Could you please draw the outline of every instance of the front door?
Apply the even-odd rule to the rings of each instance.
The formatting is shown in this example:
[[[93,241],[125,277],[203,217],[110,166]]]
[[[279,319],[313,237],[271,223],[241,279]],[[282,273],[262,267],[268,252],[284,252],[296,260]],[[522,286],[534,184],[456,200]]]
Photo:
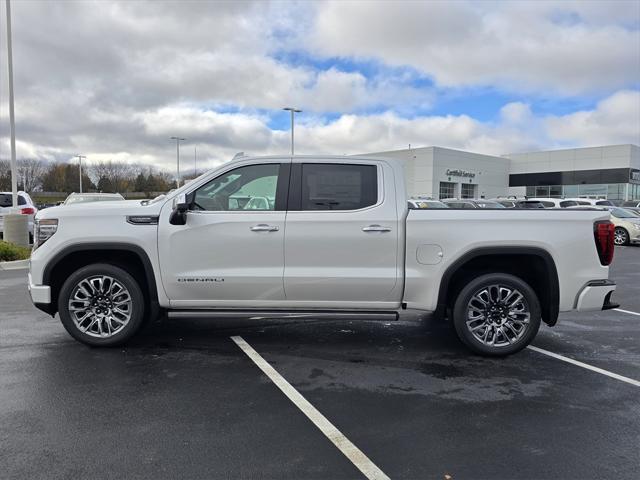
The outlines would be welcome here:
[[[159,256],[164,287],[173,307],[217,307],[270,306],[284,300],[283,276],[284,256],[285,197],[288,186],[289,164],[274,160],[273,163],[250,164],[234,168],[221,174],[187,195],[190,205],[185,225],[173,225],[168,222],[166,214],[161,215],[159,235]]]

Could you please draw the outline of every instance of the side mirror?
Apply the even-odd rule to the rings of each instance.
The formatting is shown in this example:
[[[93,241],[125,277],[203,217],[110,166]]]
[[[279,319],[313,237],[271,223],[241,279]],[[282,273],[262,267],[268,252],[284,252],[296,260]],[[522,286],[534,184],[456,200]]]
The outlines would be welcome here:
[[[169,220],[172,225],[185,225],[187,217],[186,213],[187,213],[189,206],[187,199],[185,194],[181,194],[174,199],[173,206],[173,210]]]

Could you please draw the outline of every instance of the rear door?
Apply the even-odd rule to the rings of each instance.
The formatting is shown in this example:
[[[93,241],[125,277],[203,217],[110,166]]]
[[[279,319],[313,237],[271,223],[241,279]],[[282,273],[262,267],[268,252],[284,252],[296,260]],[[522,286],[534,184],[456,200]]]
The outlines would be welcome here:
[[[393,171],[382,163],[352,161],[345,163],[322,161],[306,162],[296,159],[292,165],[285,238],[285,262],[284,281],[287,303],[303,307],[326,308],[361,308],[384,307],[385,302],[397,302],[402,294],[395,292],[399,273],[399,228]]]

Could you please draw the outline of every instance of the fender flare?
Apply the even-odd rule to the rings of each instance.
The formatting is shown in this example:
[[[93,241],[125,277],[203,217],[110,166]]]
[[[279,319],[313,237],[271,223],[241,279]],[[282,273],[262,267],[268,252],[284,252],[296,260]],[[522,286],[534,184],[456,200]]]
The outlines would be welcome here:
[[[157,287],[154,270],[148,255],[142,247],[134,244],[123,242],[88,242],[68,246],[59,251],[45,266],[43,272],[43,285],[50,285],[51,273],[57,265],[70,255],[76,252],[97,250],[124,251],[133,253],[139,258],[143,266],[145,278],[147,283],[147,291],[151,315],[157,316],[160,310],[158,299]]]
[[[454,261],[445,271],[441,279],[438,294],[437,306],[435,315],[441,319],[445,316],[447,305],[446,301],[450,283],[453,276],[460,268],[473,259],[484,256],[526,255],[538,257],[544,262],[547,273],[547,280],[549,287],[549,301],[547,305],[541,304],[542,317],[549,326],[554,326],[557,322],[559,311],[559,283],[556,265],[554,260],[550,253],[542,248],[534,247],[505,246],[503,247],[481,247],[470,250]]]

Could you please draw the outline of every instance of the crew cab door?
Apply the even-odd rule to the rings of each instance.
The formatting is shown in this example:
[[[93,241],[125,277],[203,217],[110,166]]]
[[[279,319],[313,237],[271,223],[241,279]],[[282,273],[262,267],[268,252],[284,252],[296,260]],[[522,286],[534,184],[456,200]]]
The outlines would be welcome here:
[[[351,160],[342,164],[336,162],[293,160],[285,236],[285,262],[284,279],[287,302],[302,307],[325,308],[361,308],[388,307],[387,302],[399,302],[401,295],[396,288],[401,262],[398,245],[400,231],[392,169],[385,170],[384,163]]]
[[[166,205],[160,218],[158,246],[163,285],[173,307],[220,307],[265,306],[285,300],[283,284],[285,208],[290,164],[288,160],[264,160],[259,163],[231,167],[187,194],[189,207],[185,225],[171,225],[165,209],[172,210],[171,204]]]

